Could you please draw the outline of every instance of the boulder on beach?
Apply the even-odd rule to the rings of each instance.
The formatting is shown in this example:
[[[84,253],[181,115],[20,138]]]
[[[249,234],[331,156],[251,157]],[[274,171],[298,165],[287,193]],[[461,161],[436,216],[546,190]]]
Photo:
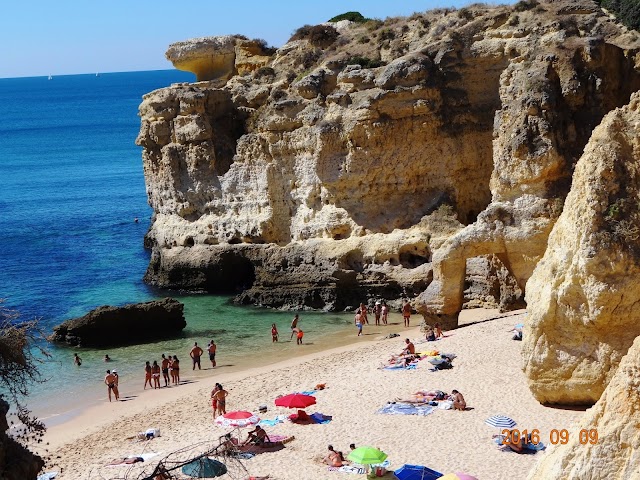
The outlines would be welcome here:
[[[184,305],[171,297],[166,299],[121,306],[101,306],[78,318],[68,320],[54,328],[54,333],[49,337],[49,341],[66,343],[73,346],[96,347],[116,346],[165,338],[173,336],[181,332],[186,325],[183,312]]]

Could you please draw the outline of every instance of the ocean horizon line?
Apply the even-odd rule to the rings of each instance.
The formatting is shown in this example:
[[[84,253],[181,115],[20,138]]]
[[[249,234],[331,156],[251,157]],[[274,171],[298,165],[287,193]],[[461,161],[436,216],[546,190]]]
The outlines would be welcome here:
[[[55,73],[36,75],[0,77],[0,80],[18,80],[41,78],[47,78],[51,76],[53,78],[60,77],[83,76],[96,76],[96,74],[101,75],[132,73],[157,72],[176,71],[184,72],[185,74],[189,74],[192,72],[186,72],[173,68],[161,68],[157,69],[143,70],[119,71],[100,71],[77,73],[65,73],[57,74]]]

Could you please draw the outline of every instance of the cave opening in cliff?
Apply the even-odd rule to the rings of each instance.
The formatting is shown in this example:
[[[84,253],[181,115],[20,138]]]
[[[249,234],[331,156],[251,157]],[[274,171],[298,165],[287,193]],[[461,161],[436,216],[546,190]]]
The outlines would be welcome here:
[[[255,268],[252,262],[240,253],[230,251],[221,254],[219,261],[207,269],[206,274],[206,281],[204,287],[209,293],[236,293],[251,288],[255,281]]]

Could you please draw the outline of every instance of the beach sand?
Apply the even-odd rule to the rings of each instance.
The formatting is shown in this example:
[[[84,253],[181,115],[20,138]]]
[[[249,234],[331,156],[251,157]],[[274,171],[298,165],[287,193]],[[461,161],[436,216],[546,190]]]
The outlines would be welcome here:
[[[268,405],[268,412],[259,416],[265,419],[296,412],[273,406],[278,395],[313,389],[316,384],[326,383],[326,389],[316,393],[317,404],[307,409],[310,413],[316,411],[334,417],[330,423],[319,425],[299,425],[288,422],[265,428],[269,434],[296,436],[282,451],[258,455],[243,462],[251,475],[282,479],[334,479],[363,477],[329,471],[321,461],[330,443],[347,454],[350,444],[375,446],[386,452],[393,469],[407,463],[424,465],[443,473],[464,472],[482,479],[524,478],[542,452],[530,456],[501,451],[490,439],[499,430],[488,426],[483,421],[496,413],[516,419],[520,429],[538,429],[543,442],[548,443],[551,429],[569,429],[583,412],[541,406],[530,393],[521,369],[520,342],[511,340],[510,327],[523,321],[524,312],[500,314],[495,311],[473,310],[463,312],[461,329],[445,333],[446,337],[436,342],[416,344],[417,351],[436,349],[458,355],[451,370],[431,371],[429,362],[422,360],[416,370],[381,370],[377,368],[392,354],[402,351],[405,338],[420,339],[419,328],[403,329],[399,315],[391,318],[395,325],[384,327],[365,327],[366,337],[354,340],[359,343],[307,355],[264,367],[220,374],[172,388],[144,392],[124,402],[103,404],[89,408],[80,415],[50,429],[46,434],[53,465],[46,469],[60,471],[59,479],[138,478],[129,467],[105,467],[112,459],[148,452],[160,452],[147,466],[169,453],[197,442],[215,440],[229,430],[213,424],[209,390],[218,381],[229,391],[226,411],[247,410],[256,412],[259,405]],[[464,412],[438,409],[426,416],[376,414],[377,410],[397,397],[405,397],[420,389],[459,390],[472,409]],[[146,442],[138,442],[126,439],[151,427],[160,429],[162,436]],[[380,337],[392,332],[400,333],[400,337],[385,340]],[[182,369],[183,378],[188,381],[190,370]]]

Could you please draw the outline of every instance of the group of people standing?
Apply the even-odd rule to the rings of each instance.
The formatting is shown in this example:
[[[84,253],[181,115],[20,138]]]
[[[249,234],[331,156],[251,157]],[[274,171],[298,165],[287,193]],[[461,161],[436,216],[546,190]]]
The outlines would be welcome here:
[[[146,389],[147,385],[152,388],[157,389],[161,388],[160,383],[160,373],[163,376],[165,387],[168,387],[170,383],[177,385],[180,381],[180,363],[176,355],[169,355],[168,357],[163,354],[161,356],[161,364],[159,365],[157,360],[154,360],[152,365],[148,360],[145,364],[145,378],[144,389]]]
[[[388,324],[388,318],[389,308],[386,303],[386,301],[376,301],[372,310],[375,320],[375,324],[376,326]],[[354,323],[358,331],[357,336],[362,335],[363,325],[369,325],[368,314],[368,306],[361,302],[360,305],[356,312],[354,319]],[[403,306],[402,311],[405,327],[409,327],[412,310],[410,302],[406,301]]]

